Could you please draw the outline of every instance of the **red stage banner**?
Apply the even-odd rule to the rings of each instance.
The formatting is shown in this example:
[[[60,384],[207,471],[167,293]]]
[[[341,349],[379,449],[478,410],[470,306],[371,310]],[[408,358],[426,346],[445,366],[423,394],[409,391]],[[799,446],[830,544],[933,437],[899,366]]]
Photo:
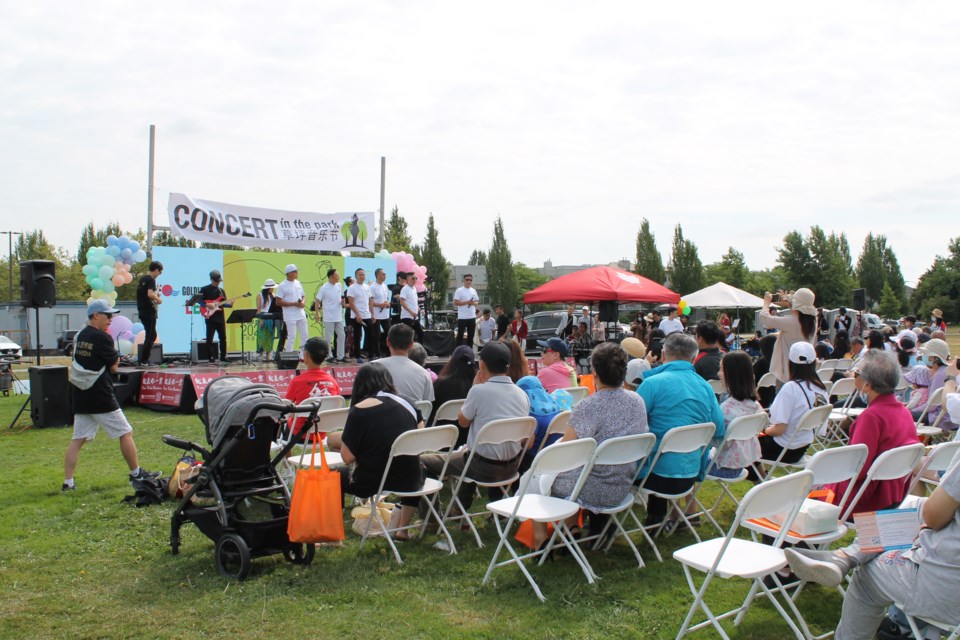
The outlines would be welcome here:
[[[327,370],[333,374],[341,390],[341,394],[345,396],[352,394],[352,389],[354,380],[359,367],[355,366],[349,367],[338,367]]]
[[[267,384],[274,387],[281,396],[285,395],[290,382],[296,372],[292,370],[271,370],[269,371],[229,372],[195,373],[189,374],[198,398],[202,397],[204,391],[207,385],[215,379],[226,375],[247,378],[253,382]]]
[[[142,374],[138,401],[142,404],[164,405],[178,407],[182,400],[184,374],[156,371],[147,371]]]

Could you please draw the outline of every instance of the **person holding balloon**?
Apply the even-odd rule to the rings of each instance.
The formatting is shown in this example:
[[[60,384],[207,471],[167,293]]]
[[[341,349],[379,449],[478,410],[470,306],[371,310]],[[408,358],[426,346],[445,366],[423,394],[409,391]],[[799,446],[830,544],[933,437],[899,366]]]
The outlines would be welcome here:
[[[139,318],[145,332],[143,343],[139,354],[137,366],[142,367],[150,366],[150,355],[157,336],[156,328],[158,316],[158,306],[163,302],[157,291],[157,283],[156,278],[163,272],[163,265],[158,261],[153,261],[149,264],[148,272],[138,280],[137,295],[137,305]]]
[[[658,328],[664,333],[664,337],[668,336],[673,333],[684,331],[684,325],[678,318],[679,307],[670,306],[669,311],[669,315],[661,321]],[[684,301],[680,301],[680,305],[682,305],[685,315],[689,315],[688,307]]]

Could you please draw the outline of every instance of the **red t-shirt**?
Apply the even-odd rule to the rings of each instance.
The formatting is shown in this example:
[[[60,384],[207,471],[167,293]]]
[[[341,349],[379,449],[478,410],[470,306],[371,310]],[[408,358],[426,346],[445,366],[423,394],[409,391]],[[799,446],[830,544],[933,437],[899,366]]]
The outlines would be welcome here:
[[[297,404],[309,398],[340,395],[341,391],[336,379],[321,367],[314,369],[308,369],[293,378],[289,384],[285,398],[290,400]],[[295,427],[298,432],[305,419],[301,417],[296,420]]]

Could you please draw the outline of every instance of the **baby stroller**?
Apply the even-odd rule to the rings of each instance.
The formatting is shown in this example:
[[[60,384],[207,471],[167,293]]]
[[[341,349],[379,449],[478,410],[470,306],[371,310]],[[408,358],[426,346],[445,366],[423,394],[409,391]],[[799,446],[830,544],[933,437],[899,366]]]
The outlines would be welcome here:
[[[308,421],[315,420],[318,405],[299,408],[281,398],[275,389],[269,385],[253,383],[244,378],[227,376],[212,380],[196,404],[197,412],[206,429],[206,438],[211,449],[167,435],[162,438],[165,443],[188,452],[196,452],[203,461],[198,473],[188,480],[183,497],[172,514],[170,543],[173,555],[178,553],[180,542],[180,528],[185,521],[193,522],[203,534],[215,542],[215,561],[218,572],[224,576],[242,580],[250,571],[252,558],[282,553],[290,563],[310,565],[315,553],[314,545],[291,543],[286,535],[291,493],[276,471],[276,463],[287,455],[299,439],[293,437],[272,460],[271,445],[286,427],[286,419],[289,414],[309,413]]]

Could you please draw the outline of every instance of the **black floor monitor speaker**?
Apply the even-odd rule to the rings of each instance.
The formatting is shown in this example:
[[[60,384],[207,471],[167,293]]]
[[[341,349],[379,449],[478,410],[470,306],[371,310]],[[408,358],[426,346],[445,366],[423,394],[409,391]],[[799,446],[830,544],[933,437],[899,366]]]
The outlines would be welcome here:
[[[21,305],[26,308],[55,307],[56,301],[55,262],[47,260],[29,260],[20,263],[20,279]]]
[[[205,341],[195,340],[192,344],[191,358],[192,362],[205,362],[209,361],[211,357],[211,352],[213,358],[217,358],[219,354],[219,342],[213,342],[212,345],[208,345]]]
[[[30,393],[31,399],[31,419],[35,427],[69,426],[72,422],[68,375],[68,367],[59,365],[29,366]]]
[[[278,369],[285,370],[293,370],[297,368],[300,359],[300,355],[298,351],[291,351],[287,352],[285,351],[279,353],[277,363]]]
[[[853,290],[853,309],[857,311],[862,311],[866,310],[866,296],[864,288],[861,288]]]
[[[149,359],[149,363],[159,365],[163,363],[163,351],[162,344],[154,344],[152,347]],[[138,362],[143,362],[143,344],[137,345],[138,353]]]

